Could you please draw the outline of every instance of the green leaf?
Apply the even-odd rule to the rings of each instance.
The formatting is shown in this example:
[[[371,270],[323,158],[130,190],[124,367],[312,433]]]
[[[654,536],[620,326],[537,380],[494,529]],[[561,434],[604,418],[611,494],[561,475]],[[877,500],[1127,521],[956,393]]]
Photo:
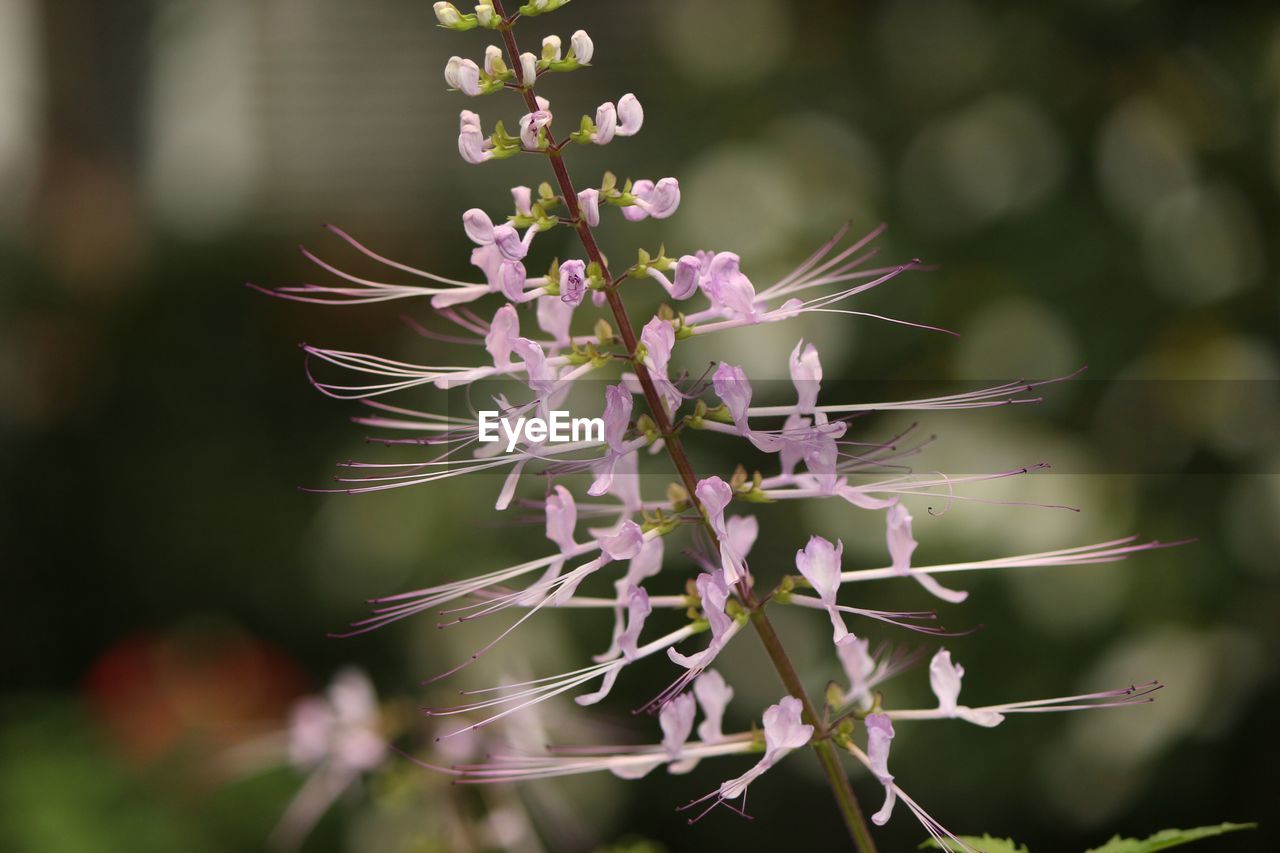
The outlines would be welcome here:
[[[1140,839],[1114,837],[1101,847],[1094,848],[1086,853],[1150,853],[1186,844],[1203,839],[1237,831],[1256,828],[1256,823],[1237,824],[1233,823],[1223,823],[1218,825],[1200,827],[1186,830],[1168,829],[1156,833],[1144,839]]]
[[[1007,838],[995,838],[985,834],[981,837],[973,836],[959,836],[960,841],[969,848],[987,853],[1029,853],[1028,848]],[[940,843],[934,839],[928,839],[919,845],[919,849],[936,849],[948,851],[948,853],[957,853],[966,849],[952,841]]]

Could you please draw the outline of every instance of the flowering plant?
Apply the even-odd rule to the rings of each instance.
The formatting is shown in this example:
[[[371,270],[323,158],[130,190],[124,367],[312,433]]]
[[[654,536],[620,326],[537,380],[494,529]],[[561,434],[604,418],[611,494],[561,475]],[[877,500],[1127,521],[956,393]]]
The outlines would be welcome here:
[[[578,189],[566,165],[571,145],[606,145],[641,132],[646,116],[638,97],[629,93],[568,124],[537,91],[545,76],[590,67],[596,50],[586,31],[544,39],[539,53],[521,51],[515,34],[519,19],[555,11],[569,0],[534,0],[510,12],[494,0],[465,15],[447,1],[434,4],[440,26],[454,31],[489,30],[501,41],[477,60],[453,56],[444,69],[449,87],[472,99],[509,91],[523,107],[514,132],[467,109],[460,113],[458,149],[463,161],[477,165],[526,153],[546,158],[555,182],[512,188],[512,213],[498,219],[476,207],[461,215],[479,281],[460,281],[413,268],[379,255],[336,227],[333,232],[366,256],[417,283],[392,283],[356,277],[308,255],[341,283],[280,288],[270,293],[302,302],[353,305],[419,297],[490,356],[485,364],[419,365],[376,355],[306,346],[312,365],[358,375],[345,381],[312,374],[317,389],[336,398],[361,400],[373,410],[360,424],[414,436],[387,442],[432,448],[436,455],[411,463],[352,463],[338,490],[354,494],[397,489],[484,471],[505,473],[494,507],[534,506],[544,519],[550,552],[519,564],[375,600],[375,612],[351,626],[356,635],[445,605],[453,624],[509,612],[520,614],[486,645],[441,676],[459,673],[544,609],[599,608],[613,613],[613,632],[605,650],[579,669],[517,683],[464,691],[471,701],[427,713],[468,721],[443,737],[475,730],[571,690],[580,706],[602,702],[629,665],[664,656],[673,667],[671,684],[645,707],[656,716],[662,739],[653,745],[564,748],[447,767],[421,762],[471,785],[606,771],[630,779],[653,772],[688,773],[706,758],[758,755],[754,764],[685,806],[694,821],[720,805],[745,816],[749,786],[795,749],[814,750],[854,845],[864,852],[876,847],[839,755],[849,755],[883,786],[883,804],[869,820],[883,826],[900,800],[938,846],[971,850],[975,842],[948,831],[904,790],[889,766],[896,729],[927,720],[956,719],[990,729],[1010,716],[1148,704],[1161,685],[1155,680],[1095,693],[971,706],[959,702],[964,669],[944,647],[929,656],[928,674],[937,707],[903,708],[889,701],[882,688],[926,655],[869,641],[867,630],[876,622],[930,636],[948,636],[932,610],[886,611],[850,604],[848,589],[869,580],[910,579],[944,603],[959,604],[969,593],[943,584],[938,576],[988,570],[1102,564],[1168,545],[1126,537],[1075,547],[978,561],[916,565],[912,515],[901,501],[908,495],[963,500],[966,483],[1026,474],[1042,466],[955,477],[897,472],[900,463],[923,447],[906,433],[876,443],[851,438],[852,418],[873,411],[949,411],[1034,402],[1038,382],[1013,382],[939,397],[892,402],[819,402],[824,369],[816,346],[798,340],[787,361],[796,401],[784,406],[753,406],[752,382],[741,367],[722,360],[706,382],[688,380],[675,363],[682,341],[731,329],[793,320],[807,314],[888,319],[847,306],[855,297],[921,266],[918,260],[875,266],[873,243],[884,226],[852,241],[843,227],[787,276],[758,288],[733,251],[638,252],[636,261],[620,271],[601,252],[594,230],[613,207],[628,221],[671,218],[681,205],[677,178],[622,180],[607,172],[598,186]],[[842,543],[815,534],[797,545],[794,570],[769,587],[759,584],[749,556],[760,532],[751,503],[832,499],[883,517],[888,566],[846,570]],[[389,405],[383,396],[419,388],[466,388],[492,378],[517,380],[528,390],[524,400],[496,399],[503,414],[548,417],[587,376],[610,377],[598,401],[602,433],[560,444],[526,432],[499,447],[483,446],[481,417]],[[723,648],[747,631],[756,633],[783,688],[775,703],[759,711],[760,729],[725,733],[723,716],[736,691],[713,666]],[[820,611],[831,626],[831,649],[847,677],[814,700],[768,615],[777,606]],[[692,434],[742,441],[771,460],[767,471],[696,473],[683,444]],[[537,236],[558,227],[574,232],[582,256],[550,262],[544,274],[530,268]],[[641,456],[664,453],[678,478],[661,498],[642,492]],[[670,301],[642,323],[633,322],[623,291],[657,284]],[[689,616],[678,629],[650,638],[645,621],[658,609]],[[519,496],[533,471],[548,473],[550,484],[536,500]],[[578,590],[597,576],[612,580],[612,595],[592,597]],[[579,514],[607,518],[608,524],[580,531]],[[574,332],[585,313],[594,313],[591,333]],[[581,472],[591,476],[584,493],[570,489]],[[682,538],[688,550],[675,557],[670,542]]]

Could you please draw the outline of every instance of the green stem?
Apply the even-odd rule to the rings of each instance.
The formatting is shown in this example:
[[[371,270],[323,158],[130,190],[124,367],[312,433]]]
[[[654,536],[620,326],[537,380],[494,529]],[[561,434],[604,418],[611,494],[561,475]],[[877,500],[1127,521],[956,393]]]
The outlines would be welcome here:
[[[750,584],[744,579],[738,586],[739,595],[750,614],[750,620],[786,690],[801,702],[803,718],[815,731],[811,744],[819,760],[856,850],[860,853],[876,853],[876,847],[858,802],[824,726],[773,626]],[[698,481],[679,436],[667,414],[652,378],[644,364],[635,358],[637,339],[626,308],[615,286],[611,284],[604,291],[624,345],[631,360],[652,418],[664,440],[664,445],[680,477],[692,506],[701,511],[695,492]],[[583,247],[590,259],[598,265],[606,282],[613,282],[606,261],[598,246],[591,228],[580,214],[576,191],[555,140],[547,130],[547,154],[561,192]],[[519,57],[520,53],[511,25],[500,0],[494,0],[495,11],[505,21],[500,31],[527,108],[532,113],[538,109],[531,81],[524,81]]]

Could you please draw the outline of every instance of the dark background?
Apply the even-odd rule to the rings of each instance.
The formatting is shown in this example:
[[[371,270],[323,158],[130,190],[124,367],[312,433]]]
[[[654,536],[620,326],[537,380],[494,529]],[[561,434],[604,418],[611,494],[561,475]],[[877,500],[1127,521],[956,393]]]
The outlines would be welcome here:
[[[1280,19],[1271,3],[1073,2],[580,2],[520,26],[523,42],[585,26],[596,41],[596,69],[548,79],[559,126],[631,90],[648,115],[640,137],[570,154],[582,186],[608,167],[625,176],[679,176],[685,199],[675,219],[632,227],[606,213],[604,249],[626,259],[637,245],[738,250],[758,287],[784,273],[846,219],[862,230],[888,221],[882,256],[940,264],[870,294],[855,307],[957,330],[960,339],[840,316],[745,331],[689,349],[691,371],[715,357],[744,362],[753,377],[785,379],[785,354],[800,334],[820,344],[831,396],[914,396],[921,387],[1062,374],[1088,363],[1086,378],[1050,391],[1044,406],[923,417],[938,441],[921,470],[1055,463],[1054,472],[985,488],[982,498],[1074,504],[1082,513],[961,502],[937,519],[913,502],[922,562],[977,559],[1138,534],[1199,542],[1111,566],[956,579],[975,594],[947,620],[985,630],[951,642],[972,704],[1049,696],[1157,677],[1170,686],[1145,710],[1013,719],[991,732],[954,722],[900,727],[892,764],[900,784],[953,831],[1010,835],[1037,850],[1071,850],[1171,826],[1260,819],[1264,827],[1219,849],[1273,849],[1274,777],[1280,480],[1275,232],[1280,225]],[[363,497],[302,495],[295,485],[325,485],[336,461],[373,454],[347,405],[323,398],[305,384],[299,340],[433,364],[458,354],[417,337],[399,315],[431,321],[421,303],[337,309],[277,303],[242,287],[316,280],[292,245],[303,242],[351,269],[372,272],[319,227],[332,220],[390,257],[444,274],[470,277],[459,215],[468,206],[507,209],[506,186],[549,178],[532,157],[470,169],[454,153],[458,108],[516,123],[514,98],[468,102],[444,92],[440,72],[451,52],[480,58],[487,34],[438,31],[426,0],[4,1],[0,15],[0,654],[0,847],[19,851],[257,850],[303,778],[248,748],[282,728],[290,703],[350,662],[372,673],[397,741],[426,755],[431,732],[412,711],[456,689],[418,687],[486,636],[440,634],[427,618],[353,641],[323,635],[360,614],[363,598],[514,563],[544,549],[538,529],[511,528],[491,510],[492,477]],[[691,775],[626,783],[604,777],[461,794],[405,762],[393,761],[335,806],[308,841],[308,850],[484,849],[515,825],[513,849],[584,849],[640,838],[676,849],[839,847],[839,824],[811,757],[797,754],[751,789],[751,824],[722,811],[691,828],[673,810],[746,765],[706,762]],[[753,565],[764,579],[783,572],[808,531],[844,539],[847,567],[882,564],[879,516],[818,505],[765,508]],[[653,739],[656,726],[628,713],[671,675],[660,663],[625,676],[606,708],[542,707],[551,735],[601,741]],[[534,677],[571,668],[605,646],[605,618],[556,613],[527,627],[501,664]],[[745,636],[720,666],[738,689],[730,721],[742,728],[781,693]],[[781,614],[782,631],[815,692],[836,672],[820,621]],[[924,835],[903,807],[880,836],[886,850],[906,849]],[[700,440],[698,462],[731,470],[734,445]],[[894,685],[903,706],[929,700],[920,670]],[[874,588],[873,607],[922,603],[908,591]],[[879,786],[851,767],[866,805],[879,806]],[[558,232],[539,251],[573,251]]]

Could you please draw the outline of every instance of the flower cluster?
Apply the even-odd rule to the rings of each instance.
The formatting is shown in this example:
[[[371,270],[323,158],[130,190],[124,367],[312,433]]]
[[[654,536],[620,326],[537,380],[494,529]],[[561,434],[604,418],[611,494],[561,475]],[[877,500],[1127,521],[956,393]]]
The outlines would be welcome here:
[[[680,208],[680,185],[675,178],[623,180],[607,173],[598,187],[577,190],[563,164],[568,143],[606,145],[641,131],[645,111],[632,93],[602,105],[560,137],[550,103],[534,91],[543,74],[584,67],[596,51],[586,32],[545,39],[540,53],[519,53],[513,31],[517,18],[553,11],[568,0],[536,0],[509,14],[501,2],[481,3],[468,15],[446,2],[434,5],[440,25],[451,30],[488,29],[500,33],[505,47],[489,46],[482,62],[454,56],[445,67],[447,85],[471,97],[508,90],[522,105],[516,135],[464,109],[457,144],[463,160],[475,165],[525,151],[550,157],[557,183],[512,188],[513,209],[502,219],[476,207],[461,214],[478,281],[453,280],[387,259],[335,228],[332,232],[372,260],[416,282],[394,283],[355,277],[307,253],[339,282],[269,290],[284,299],[347,305],[422,297],[454,331],[445,340],[481,344],[489,360],[465,365],[413,364],[376,355],[306,346],[310,377],[319,391],[369,406],[359,424],[408,436],[385,442],[431,448],[428,457],[408,462],[349,462],[334,491],[358,493],[404,488],[484,471],[506,473],[494,499],[497,511],[516,504],[542,513],[549,545],[544,555],[448,583],[375,599],[373,614],[351,625],[350,635],[443,607],[447,625],[508,613],[515,615],[493,640],[444,675],[454,674],[489,651],[541,610],[597,608],[613,612],[613,630],[606,649],[577,670],[465,692],[467,702],[427,713],[466,721],[448,735],[470,731],[570,691],[581,706],[603,701],[625,669],[650,657],[674,665],[672,683],[651,704],[662,738],[656,745],[558,749],[441,769],[465,783],[505,782],[602,771],[632,779],[662,767],[685,774],[705,758],[756,753],[757,763],[688,806],[744,808],[748,786],[797,748],[813,746],[830,777],[840,749],[865,767],[885,790],[885,803],[872,820],[883,825],[901,799],[933,838],[964,846],[905,793],[888,767],[896,725],[951,718],[990,728],[1012,715],[1149,703],[1156,682],[1100,693],[972,707],[958,703],[964,671],[944,648],[933,654],[927,668],[937,708],[898,708],[887,701],[882,686],[913,668],[924,655],[871,644],[866,633],[875,622],[928,636],[946,636],[934,610],[884,611],[851,604],[858,583],[907,578],[947,605],[963,602],[969,593],[942,585],[938,576],[987,570],[1104,563],[1165,545],[1131,538],[975,562],[918,565],[912,516],[902,499],[918,495],[965,501],[968,483],[1030,473],[1042,465],[961,477],[913,473],[901,463],[924,447],[906,432],[881,442],[850,438],[853,417],[873,410],[940,411],[1033,403],[1039,383],[1015,382],[940,397],[886,402],[820,402],[824,369],[816,346],[799,340],[785,362],[796,392],[792,405],[753,406],[752,382],[740,365],[717,363],[709,383],[688,381],[676,366],[681,342],[696,336],[818,313],[876,318],[849,305],[856,297],[920,265],[917,261],[876,265],[875,231],[850,241],[846,226],[785,277],[758,287],[733,251],[692,250],[674,257],[642,250],[627,269],[612,273],[592,234],[604,206],[617,206],[628,221],[670,217]],[[448,390],[500,377],[528,389],[523,399],[496,398],[503,412],[549,411],[587,375],[600,379],[603,435],[567,444],[523,440],[503,454],[478,443],[477,417],[383,403],[383,395],[429,388]],[[747,510],[753,503],[828,499],[882,518],[886,565],[846,570],[843,543],[816,534],[796,543],[795,569],[769,590],[758,588],[750,557],[760,529]],[[733,690],[712,664],[747,626],[759,633],[789,692],[760,713],[761,727],[736,733],[721,730]],[[807,694],[768,620],[774,606],[818,610],[831,625],[831,651],[846,673],[845,685],[827,692],[825,713]],[[682,447],[687,438],[718,435],[767,456],[767,471],[695,474]],[[539,233],[567,227],[581,239],[581,257],[548,261],[545,274],[530,267]],[[665,451],[680,478],[661,496],[642,492],[641,458]],[[632,324],[622,294],[655,283],[671,301],[642,323]],[[655,611],[688,615],[679,627],[654,637],[646,623]],[[533,472],[550,476],[539,498],[527,495]],[[593,598],[578,591],[597,578],[613,593]],[[847,784],[830,780],[848,820]],[[686,538],[684,555],[673,556],[669,537]],[[585,492],[572,491],[578,474],[587,474]],[[605,520],[583,531],[580,515]]]

